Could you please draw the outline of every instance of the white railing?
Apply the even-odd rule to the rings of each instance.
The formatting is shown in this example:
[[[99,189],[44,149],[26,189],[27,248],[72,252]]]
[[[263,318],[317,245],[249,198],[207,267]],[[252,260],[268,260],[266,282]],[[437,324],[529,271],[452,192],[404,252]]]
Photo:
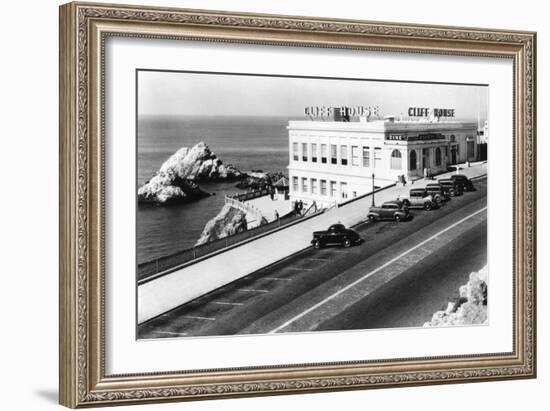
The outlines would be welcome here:
[[[238,200],[238,199],[230,197],[226,195],[225,198],[225,204],[230,205],[230,206],[239,210],[254,217],[254,220],[260,224],[262,220],[263,216],[260,210],[252,205]]]

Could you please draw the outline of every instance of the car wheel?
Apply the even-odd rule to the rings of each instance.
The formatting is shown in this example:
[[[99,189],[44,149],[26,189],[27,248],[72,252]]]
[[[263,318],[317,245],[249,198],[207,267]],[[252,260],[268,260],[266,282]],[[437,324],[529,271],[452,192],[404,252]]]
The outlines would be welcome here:
[[[400,215],[395,215],[394,218],[396,222],[400,222],[401,220],[401,219]]]
[[[426,202],[424,206],[425,210],[427,210],[428,211],[432,209],[432,205],[431,202],[427,202],[427,204]]]
[[[351,246],[351,242],[350,239],[346,238],[344,241],[343,245],[345,248],[349,248]]]
[[[368,221],[370,222],[374,222],[375,221],[375,217],[373,215],[369,215],[368,217]]]
[[[320,249],[321,247],[322,246],[320,241],[318,240],[317,239],[314,243],[314,248],[316,249]]]

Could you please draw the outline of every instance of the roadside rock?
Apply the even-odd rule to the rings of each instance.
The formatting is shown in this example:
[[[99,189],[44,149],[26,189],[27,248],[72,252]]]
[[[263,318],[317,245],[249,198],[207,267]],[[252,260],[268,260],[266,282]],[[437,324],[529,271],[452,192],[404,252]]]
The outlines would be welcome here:
[[[200,237],[196,244],[196,246],[200,245],[233,235],[240,232],[247,230],[246,214],[242,211],[230,206],[226,204],[217,216],[212,219],[206,224]]]
[[[231,165],[224,164],[208,147],[203,141],[190,148],[184,147],[180,149],[166,160],[156,174],[138,190],[138,202],[164,205],[176,202],[188,202],[208,196],[209,194],[201,190],[196,182],[229,181],[242,178],[246,176]]]
[[[459,325],[486,324],[488,319],[487,316],[487,265],[479,271],[471,273],[468,283],[460,287],[460,297],[457,302],[449,302],[446,310],[436,312],[433,316],[431,321],[425,323],[424,327],[452,326]]]

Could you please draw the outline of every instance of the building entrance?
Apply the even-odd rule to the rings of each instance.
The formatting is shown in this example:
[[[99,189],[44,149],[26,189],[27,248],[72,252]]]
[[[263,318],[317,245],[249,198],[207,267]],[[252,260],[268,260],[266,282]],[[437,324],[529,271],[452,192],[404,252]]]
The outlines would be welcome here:
[[[427,148],[423,148],[422,151],[422,169],[431,167],[430,166],[430,160],[429,149]]]
[[[456,164],[457,162],[457,149],[456,145],[452,145],[454,146],[451,146],[451,159],[450,163],[452,164]]]

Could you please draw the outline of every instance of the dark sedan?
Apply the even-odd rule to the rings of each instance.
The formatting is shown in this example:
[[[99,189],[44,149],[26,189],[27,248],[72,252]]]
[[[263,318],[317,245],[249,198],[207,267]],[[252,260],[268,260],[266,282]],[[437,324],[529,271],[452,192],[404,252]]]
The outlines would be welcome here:
[[[349,247],[354,244],[359,244],[362,240],[359,234],[355,230],[347,228],[342,224],[333,224],[325,231],[317,231],[313,233],[313,238],[310,243],[317,249],[328,245],[340,245],[345,247]]]
[[[463,191],[475,191],[475,188],[471,180],[466,177],[465,175],[461,174],[453,174],[451,177],[452,180],[459,185],[462,186]]]

